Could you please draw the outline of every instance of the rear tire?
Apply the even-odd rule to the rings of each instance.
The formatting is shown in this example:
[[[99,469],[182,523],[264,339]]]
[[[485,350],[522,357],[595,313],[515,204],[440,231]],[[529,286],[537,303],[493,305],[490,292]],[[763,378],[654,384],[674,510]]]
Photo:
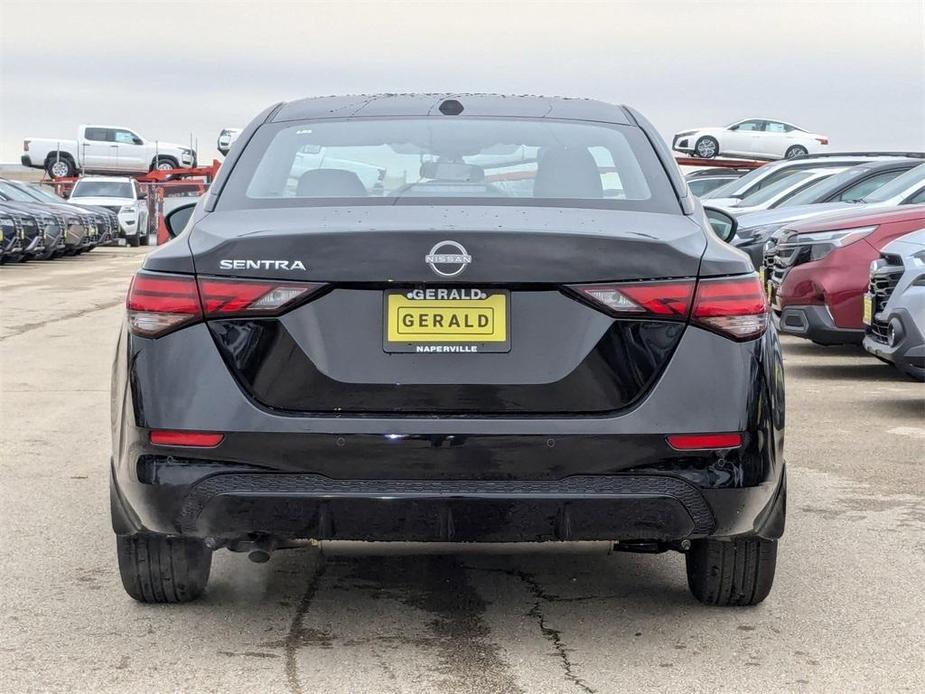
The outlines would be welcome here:
[[[785,158],[788,159],[808,154],[808,151],[805,147],[796,145],[798,146],[792,146],[787,149],[785,153]]]
[[[73,162],[69,157],[63,156],[57,159],[52,155],[45,161],[45,170],[51,178],[58,178],[71,177],[76,174],[76,168]]]
[[[719,153],[719,145],[717,140],[712,137],[706,136],[698,139],[695,144],[695,153],[699,158],[709,159],[717,157]]]
[[[203,593],[208,582],[211,566],[212,552],[201,540],[155,534],[116,535],[118,563],[124,589],[133,599],[145,603],[179,603],[194,600]]]
[[[766,598],[772,587],[776,568],[777,540],[767,540],[759,538],[741,538],[727,541],[711,540],[696,540],[686,555],[688,586],[695,598],[705,605],[730,606],[756,605]]]
[[[179,165],[177,161],[171,157],[157,157],[152,161],[151,170],[159,170],[159,171],[179,168]]]

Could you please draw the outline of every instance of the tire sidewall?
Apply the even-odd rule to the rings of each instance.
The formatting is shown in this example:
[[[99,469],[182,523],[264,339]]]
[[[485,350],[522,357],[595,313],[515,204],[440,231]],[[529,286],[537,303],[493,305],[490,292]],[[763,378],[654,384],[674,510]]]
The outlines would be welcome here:
[[[808,150],[804,147],[800,145],[794,145],[787,149],[784,155],[785,159],[790,159],[803,155],[808,154]]]

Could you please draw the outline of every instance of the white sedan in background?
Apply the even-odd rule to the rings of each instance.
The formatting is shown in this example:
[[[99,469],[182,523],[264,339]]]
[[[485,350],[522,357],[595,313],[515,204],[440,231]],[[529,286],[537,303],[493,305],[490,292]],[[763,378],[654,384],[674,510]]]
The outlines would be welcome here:
[[[749,118],[731,124],[725,127],[710,127],[679,132],[673,137],[672,150],[708,159],[723,156],[773,160],[793,157],[819,152],[828,145],[828,138],[824,135],[808,132],[792,124],[781,121],[759,118]]]

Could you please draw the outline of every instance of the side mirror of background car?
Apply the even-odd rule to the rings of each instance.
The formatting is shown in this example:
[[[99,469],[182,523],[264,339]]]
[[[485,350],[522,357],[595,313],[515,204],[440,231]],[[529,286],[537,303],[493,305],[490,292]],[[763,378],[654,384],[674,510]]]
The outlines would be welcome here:
[[[707,207],[705,209],[706,215],[714,231],[723,241],[728,242],[734,238],[737,230],[737,221],[733,216],[717,208]]]
[[[184,230],[192,216],[194,210],[197,203],[197,199],[192,199],[189,203],[178,206],[165,215],[165,223],[169,235],[173,238],[180,234]]]

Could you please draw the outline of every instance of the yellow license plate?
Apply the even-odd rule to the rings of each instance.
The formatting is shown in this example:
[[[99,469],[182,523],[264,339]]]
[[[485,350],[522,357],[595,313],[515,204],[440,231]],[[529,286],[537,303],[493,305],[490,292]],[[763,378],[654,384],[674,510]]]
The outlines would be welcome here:
[[[764,267],[759,268],[759,280],[762,286],[766,286],[766,272]]]
[[[509,317],[509,292],[471,288],[429,288],[423,289],[389,291],[385,294],[384,321],[385,325],[383,347],[386,352],[449,353],[510,352]]]
[[[873,297],[869,294],[865,294],[863,298],[863,315],[862,320],[865,325],[869,325],[872,323],[873,315]]]

